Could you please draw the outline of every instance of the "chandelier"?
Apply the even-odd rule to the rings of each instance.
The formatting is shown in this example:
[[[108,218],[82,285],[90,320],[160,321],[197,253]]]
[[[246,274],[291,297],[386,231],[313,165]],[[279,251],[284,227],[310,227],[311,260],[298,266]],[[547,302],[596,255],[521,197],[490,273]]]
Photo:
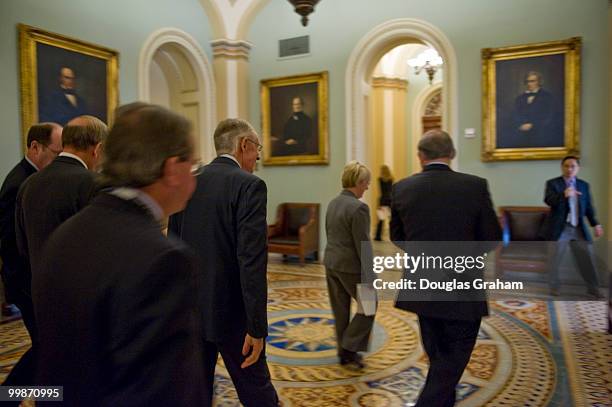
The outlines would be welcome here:
[[[425,70],[428,76],[430,85],[432,83],[435,73],[439,70],[443,63],[443,60],[435,49],[429,47],[415,58],[409,59],[407,62],[410,66],[414,68],[414,73],[418,75],[421,71]]]
[[[295,7],[295,12],[302,16],[301,21],[303,26],[307,26],[308,22],[308,15],[314,12],[314,6],[321,0],[287,0]]]

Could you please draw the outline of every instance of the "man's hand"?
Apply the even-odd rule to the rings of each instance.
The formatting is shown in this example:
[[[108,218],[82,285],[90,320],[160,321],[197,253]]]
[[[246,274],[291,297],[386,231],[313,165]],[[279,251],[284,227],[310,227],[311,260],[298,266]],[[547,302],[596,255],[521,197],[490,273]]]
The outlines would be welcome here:
[[[602,236],[603,236],[604,230],[602,226],[601,225],[597,225],[594,227],[595,237],[598,238]]]
[[[246,333],[245,340],[243,345],[242,354],[243,356],[247,356],[250,351],[250,354],[241,365],[243,369],[253,364],[258,360],[261,353],[263,349],[264,343],[264,338],[254,338],[247,334]]]
[[[519,130],[525,132],[531,130],[533,126],[531,123],[523,123],[519,128]]]
[[[289,145],[293,145],[297,144],[297,141],[295,139],[291,138],[285,141],[285,144]]]
[[[569,187],[565,189],[564,194],[565,197],[568,198],[575,196],[577,197],[578,196],[582,194],[582,193],[578,191],[574,188],[573,187]]]

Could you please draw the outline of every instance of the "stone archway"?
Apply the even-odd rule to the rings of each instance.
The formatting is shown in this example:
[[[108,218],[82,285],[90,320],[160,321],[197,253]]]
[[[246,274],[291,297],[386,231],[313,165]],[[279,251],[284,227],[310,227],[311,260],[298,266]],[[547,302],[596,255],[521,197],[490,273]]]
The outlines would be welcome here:
[[[457,145],[458,124],[457,115],[457,64],[454,48],[444,33],[430,23],[416,19],[403,18],[387,21],[374,28],[363,37],[356,45],[352,52],[347,65],[345,78],[346,84],[346,154],[347,160],[355,160],[366,161],[366,150],[368,131],[368,119],[370,86],[369,79],[376,63],[386,52],[398,45],[405,43],[419,42],[435,48],[444,60],[442,100],[442,127],[450,133]],[[456,159],[452,162],[456,165]]]
[[[215,155],[214,146],[212,138],[216,119],[215,106],[215,84],[211,68],[205,53],[195,39],[185,32],[175,28],[163,28],[151,34],[141,49],[139,63],[139,98],[146,102],[153,102],[161,104],[188,117],[193,122],[198,154],[203,161],[210,161]]]

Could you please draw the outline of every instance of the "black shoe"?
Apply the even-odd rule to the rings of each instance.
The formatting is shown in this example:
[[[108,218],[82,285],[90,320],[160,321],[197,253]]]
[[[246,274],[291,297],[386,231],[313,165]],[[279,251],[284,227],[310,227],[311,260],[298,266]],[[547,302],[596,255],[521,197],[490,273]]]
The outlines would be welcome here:
[[[348,351],[344,350],[342,355],[340,357],[340,365],[350,367],[355,367],[362,370],[365,366],[362,355],[356,352]]]

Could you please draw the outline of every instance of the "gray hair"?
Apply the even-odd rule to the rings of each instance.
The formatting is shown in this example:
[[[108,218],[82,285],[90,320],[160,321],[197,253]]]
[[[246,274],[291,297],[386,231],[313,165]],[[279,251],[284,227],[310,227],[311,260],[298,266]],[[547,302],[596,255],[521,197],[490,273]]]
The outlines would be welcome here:
[[[452,140],[447,132],[438,129],[434,129],[428,131],[423,135],[418,144],[418,151],[421,152],[424,157],[429,160],[440,158],[448,158],[452,159],[455,155],[455,151]]]
[[[71,147],[78,151],[84,151],[91,147],[96,147],[99,143],[103,143],[107,137],[108,133],[108,128],[106,124],[96,117],[87,115],[79,116],[69,121],[62,131],[62,142],[64,147]]]
[[[108,137],[105,147],[105,160],[102,167],[102,185],[115,187],[124,186],[138,188],[151,185],[162,176],[164,163],[169,157],[177,157],[184,162],[192,157],[194,148],[191,132],[191,123],[184,117],[161,106],[137,102],[120,107],[117,111],[117,117]]]
[[[543,81],[542,76],[540,72],[536,71],[529,71],[524,77],[525,84],[530,75],[531,76],[536,76],[538,80],[538,83],[541,87],[543,83]]]
[[[234,118],[228,118],[220,122],[215,130],[213,138],[217,155],[228,154],[233,154],[237,149],[238,143],[241,137],[251,134],[256,135],[256,133],[252,126],[245,120]]]

